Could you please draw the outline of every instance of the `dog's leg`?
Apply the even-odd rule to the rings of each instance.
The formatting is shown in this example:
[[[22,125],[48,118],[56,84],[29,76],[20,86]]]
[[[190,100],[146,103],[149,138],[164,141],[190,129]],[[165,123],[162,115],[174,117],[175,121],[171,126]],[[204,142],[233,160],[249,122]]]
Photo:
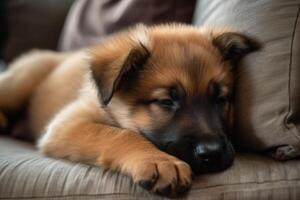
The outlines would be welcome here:
[[[75,161],[87,162],[95,165],[110,169],[119,171],[132,177],[134,181],[149,190],[165,195],[177,195],[187,190],[191,184],[191,170],[188,164],[178,159],[159,150],[151,143],[139,134],[129,130],[110,126],[100,123],[101,110],[97,109],[93,106],[93,102],[75,102],[62,110],[50,124],[44,136],[39,142],[39,147],[42,152],[50,156],[60,158],[65,158]]]
[[[39,84],[47,75],[50,71],[62,61],[63,58],[64,57],[54,52],[48,51],[38,51],[36,50],[22,56],[10,65],[6,71],[0,73],[0,110],[10,112],[19,110],[28,100],[31,95],[35,89]]]

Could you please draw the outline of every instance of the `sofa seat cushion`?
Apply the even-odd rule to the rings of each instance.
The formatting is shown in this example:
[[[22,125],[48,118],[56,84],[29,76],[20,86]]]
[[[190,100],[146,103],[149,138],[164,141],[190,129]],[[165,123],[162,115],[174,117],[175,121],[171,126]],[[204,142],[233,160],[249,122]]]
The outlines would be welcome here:
[[[162,198],[145,191],[141,188],[132,183],[131,179],[125,176],[105,170],[95,166],[91,166],[79,163],[75,163],[64,160],[59,160],[46,157],[38,152],[34,145],[2,136],[0,138],[0,199],[90,199],[130,199],[134,198],[141,199],[158,199]],[[300,199],[300,160],[292,160],[284,162],[276,161],[269,158],[254,155],[244,154],[239,154],[237,157],[233,166],[224,172],[202,175],[195,178],[193,186],[186,199],[231,199],[267,199],[271,198],[280,200],[285,199]]]

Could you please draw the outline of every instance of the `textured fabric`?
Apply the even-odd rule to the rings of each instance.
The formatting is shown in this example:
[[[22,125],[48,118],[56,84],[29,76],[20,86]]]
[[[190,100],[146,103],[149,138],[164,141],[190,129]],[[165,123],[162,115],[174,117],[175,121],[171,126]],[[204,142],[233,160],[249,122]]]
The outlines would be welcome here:
[[[163,199],[145,191],[138,186],[134,185],[128,177],[99,168],[83,164],[69,162],[64,160],[58,160],[46,157],[37,152],[33,145],[3,137],[0,137],[0,199],[74,199],[142,199]],[[221,199],[225,200],[262,199],[300,199],[300,160],[293,160],[282,162],[276,161],[269,158],[251,155],[238,155],[233,167],[223,172],[204,175],[196,177],[192,188],[190,192],[184,199],[195,199],[214,200]]]
[[[299,156],[300,152],[300,66],[299,50],[300,46],[299,37],[300,25],[299,14],[300,0],[270,0],[256,1],[234,0],[230,1],[216,0],[203,0],[198,1],[195,18],[195,24],[198,25],[208,24],[212,26],[228,26],[246,33],[259,39],[263,44],[263,50],[246,57],[244,64],[238,71],[238,82],[236,86],[235,118],[237,126],[237,130],[236,135],[237,143],[244,147],[256,150],[274,149],[273,155],[279,159],[287,159],[291,157]]]
[[[60,42],[59,50],[73,50],[91,45],[107,36],[107,35],[126,28],[138,23],[151,24],[169,22],[180,22],[191,23],[195,4],[195,0],[184,1],[180,0],[163,0],[165,1],[157,0],[77,0],[74,4],[68,16]]]

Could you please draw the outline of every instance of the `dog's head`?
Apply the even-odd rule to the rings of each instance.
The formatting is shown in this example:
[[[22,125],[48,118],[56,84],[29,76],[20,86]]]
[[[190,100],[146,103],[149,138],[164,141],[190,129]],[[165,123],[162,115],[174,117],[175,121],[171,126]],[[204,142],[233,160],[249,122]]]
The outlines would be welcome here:
[[[232,164],[234,154],[234,150],[226,135],[231,122],[230,114],[233,83],[233,71],[242,57],[258,48],[258,44],[251,39],[239,33],[203,28],[198,28],[182,25],[165,25],[150,27],[145,27],[140,25],[132,30],[118,34],[111,39],[91,50],[91,64],[92,74],[99,92],[99,98],[104,108],[117,123],[121,127],[130,129],[140,133],[162,150],[179,158],[189,163],[195,173],[199,173],[224,169]]]

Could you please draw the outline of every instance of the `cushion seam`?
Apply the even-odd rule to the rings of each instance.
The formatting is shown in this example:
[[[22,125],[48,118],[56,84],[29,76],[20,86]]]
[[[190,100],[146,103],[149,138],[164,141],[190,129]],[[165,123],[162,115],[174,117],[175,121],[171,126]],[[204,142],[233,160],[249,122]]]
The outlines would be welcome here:
[[[300,181],[300,178],[295,178],[297,179],[280,179],[276,180],[260,181],[251,181],[242,183],[238,183],[224,184],[219,184],[203,187],[193,188],[196,189],[204,189],[216,187],[225,186],[241,185],[254,184],[260,184],[271,183],[275,183],[285,181],[289,182],[290,181]]]
[[[295,37],[297,25],[298,20],[300,11],[300,4],[298,4],[298,9],[296,14],[295,23],[294,21],[292,36],[290,49],[289,66],[288,79],[289,77],[288,84],[288,111],[286,117],[285,115],[284,125],[289,131],[290,129],[290,128],[288,124],[288,119],[291,114],[291,82],[292,66],[293,50]],[[300,140],[300,137],[293,131],[291,131],[294,136],[299,140]]]

